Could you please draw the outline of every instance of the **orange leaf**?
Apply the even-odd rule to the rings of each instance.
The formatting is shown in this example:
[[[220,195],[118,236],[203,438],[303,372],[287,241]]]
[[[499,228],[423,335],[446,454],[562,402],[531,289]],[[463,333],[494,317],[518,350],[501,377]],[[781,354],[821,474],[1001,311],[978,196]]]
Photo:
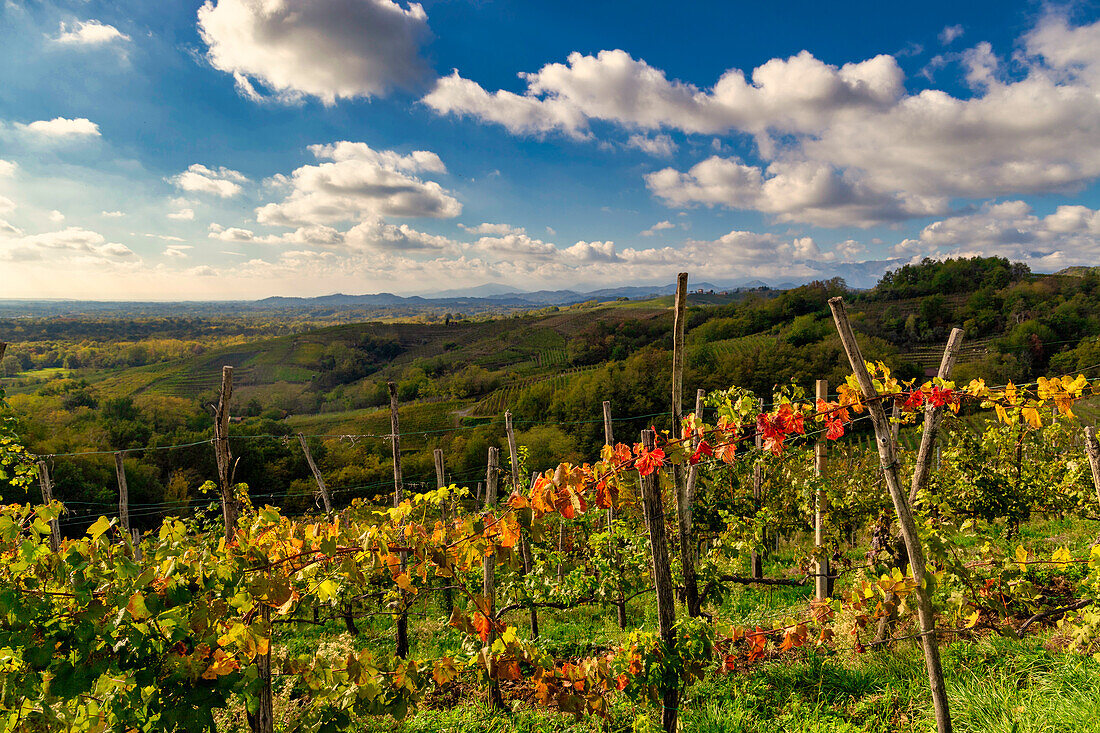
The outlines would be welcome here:
[[[485,615],[478,611],[473,614],[472,623],[480,638],[483,643],[487,641],[489,634],[492,629],[492,623]]]

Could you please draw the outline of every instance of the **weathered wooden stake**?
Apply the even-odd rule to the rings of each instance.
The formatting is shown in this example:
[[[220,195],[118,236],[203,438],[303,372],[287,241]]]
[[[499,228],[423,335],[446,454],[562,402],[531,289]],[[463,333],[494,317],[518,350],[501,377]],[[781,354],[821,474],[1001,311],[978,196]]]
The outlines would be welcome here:
[[[397,386],[393,381],[387,383],[390,400],[391,424],[391,436],[393,460],[394,488],[393,505],[396,509],[403,501],[403,485],[400,450],[400,433],[398,411]],[[403,612],[398,615],[396,627],[396,656],[406,658],[408,654],[407,614]],[[407,571],[407,555],[406,551],[400,551],[400,568],[403,573]]]
[[[327,516],[331,519],[333,512],[330,494],[321,474],[311,454],[306,437],[302,433],[298,433],[298,438],[308,465],[314,477],[321,495],[325,510]]]
[[[438,448],[433,451],[434,462],[436,477],[436,488],[441,489],[446,486],[443,450]],[[445,585],[443,592],[443,598],[444,610],[449,617],[453,609],[453,600],[452,591],[450,587],[451,583],[445,579]],[[448,509],[446,500],[442,500],[440,504],[441,522],[445,532],[448,525]],[[444,544],[447,545],[448,539],[445,534],[444,539]]]
[[[942,416],[942,407],[934,407],[930,404],[925,406],[924,423],[921,441],[918,451],[908,497],[910,507],[914,504],[920,491],[925,487],[930,472],[932,460],[935,454],[937,436]],[[955,363],[961,346],[963,331],[955,327],[950,334],[937,375],[944,380],[948,379]],[[896,620],[896,612],[898,597],[891,591],[886,594],[885,604],[888,610],[887,614],[879,618],[875,639],[879,643],[886,641],[892,632],[893,625]],[[903,537],[899,537],[894,546],[893,553],[897,566],[904,572],[906,566],[909,562],[908,550]],[[898,423],[892,424],[895,450],[898,451]],[[893,413],[896,418],[900,411],[896,399],[893,403]]]
[[[268,637],[268,646],[266,654],[256,654],[256,662],[258,677],[261,683],[257,713],[246,712],[246,717],[250,730],[254,733],[273,733],[274,727],[274,717],[272,688],[271,647],[273,643],[272,634],[272,625],[270,619],[270,607],[265,603],[261,603],[260,614],[262,622],[267,631]]]
[[[617,621],[620,629],[625,629],[627,622],[625,595],[622,587],[619,554],[616,540],[612,535],[611,544],[611,556],[616,566],[615,574],[618,579],[615,603],[617,615]],[[610,401],[602,401],[604,427],[605,445],[614,446],[614,439],[611,406]],[[613,534],[616,515],[614,503],[607,510],[607,522],[609,534]]]
[[[234,540],[239,513],[237,501],[231,485],[232,457],[228,438],[229,412],[233,386],[233,366],[223,366],[221,387],[214,417],[214,447],[216,456],[218,475],[218,485],[221,498],[226,541]]]
[[[52,483],[49,473],[48,467],[45,461],[38,461],[38,467],[43,503],[48,505],[53,502]],[[60,537],[59,522],[57,518],[50,521],[51,533],[51,550],[56,553],[60,547]]]
[[[930,684],[938,733],[950,733],[952,727],[944,678],[935,631],[935,619],[931,599],[931,589],[927,583],[924,553],[910,507],[907,494],[902,487],[898,474],[897,455],[888,420],[863,358],[841,297],[833,297],[829,302],[838,332],[853,371],[858,382],[874,426],[878,450],[886,483],[895,507],[900,529],[908,551],[912,573],[916,585],[917,609],[926,666]]]
[[[492,445],[488,450],[485,499],[484,506],[486,510],[491,510],[497,502],[499,475],[499,449]],[[486,599],[487,606],[486,613],[487,617],[495,620],[496,609],[495,600],[495,553],[483,557],[483,564],[482,571],[483,575],[482,594]],[[490,679],[487,692],[489,705],[496,708],[503,708],[503,702],[500,692],[499,683],[494,679]],[[488,639],[490,646],[495,638],[495,630]]]
[[[121,530],[128,534],[130,529],[128,505],[128,489],[122,453],[117,451],[114,455],[117,479],[119,490],[119,515]]]
[[[670,654],[675,647],[675,601],[670,568],[662,497],[658,471],[654,471],[648,475],[640,477],[643,508],[650,539],[654,585],[656,592],[659,629],[662,642]],[[667,665],[665,676],[661,683],[662,709],[662,725],[665,733],[674,733],[677,726],[679,680],[675,665]],[[655,449],[655,436],[652,430],[642,430],[641,443],[648,450]]]
[[[763,493],[763,485],[762,438],[761,434],[755,433],[755,446],[757,453],[753,467],[753,498],[755,511],[759,512],[762,505]],[[753,549],[750,559],[750,577],[757,579],[763,578],[763,568],[762,557],[758,549]],[[764,540],[763,534],[757,538],[762,544]]]
[[[505,427],[511,465],[511,481],[513,493],[519,491],[519,456],[512,421],[511,411],[505,411]],[[528,534],[521,529],[521,554],[524,566],[524,576],[532,572],[532,556]],[[531,605],[529,609],[530,626],[532,638],[539,638],[538,612],[535,606]]]
[[[920,491],[926,487],[936,446],[936,442],[944,408],[925,404],[924,424],[922,436],[918,451],[908,499],[910,504],[915,502]],[[963,329],[953,327],[945,348],[938,371],[938,378],[948,380],[959,355],[964,334]]]
[[[131,537],[134,550],[134,561],[142,561],[142,553],[140,543],[142,538],[142,534],[140,530],[136,528],[131,528]]]
[[[697,616],[699,611],[699,599],[691,525],[691,508],[688,497],[687,478],[683,465],[678,463],[672,465],[672,472],[676,502],[681,562],[684,581],[684,598],[690,616]],[[682,430],[682,390],[688,273],[678,273],[674,312],[672,370],[672,428],[670,434],[673,439],[679,438]]]
[[[823,485],[819,484],[815,492],[815,549],[819,558],[816,564],[815,593],[817,600],[824,600],[831,595],[830,563],[824,552],[824,521],[826,496]],[[823,477],[827,470],[827,440],[823,434],[819,434],[814,450],[814,477]],[[815,387],[815,400],[828,400],[828,380],[817,380]]]
[[[1089,460],[1098,502],[1100,504],[1100,441],[1098,441],[1093,427],[1088,425],[1084,430],[1085,440],[1085,448]]]
[[[696,484],[698,475],[698,464],[688,466],[684,489],[683,512],[678,515],[681,544],[682,561],[685,568],[685,598],[689,615],[697,618],[701,613],[701,601],[698,593],[696,573],[697,547],[693,526],[693,510]],[[697,389],[694,413],[701,422],[703,414],[703,400],[705,396],[705,390]],[[697,436],[692,439],[692,449],[697,449],[701,439]]]

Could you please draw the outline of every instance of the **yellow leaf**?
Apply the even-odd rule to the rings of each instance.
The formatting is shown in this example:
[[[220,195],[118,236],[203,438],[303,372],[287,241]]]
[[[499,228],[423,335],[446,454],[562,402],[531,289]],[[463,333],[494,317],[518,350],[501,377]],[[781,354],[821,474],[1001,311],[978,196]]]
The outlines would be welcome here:
[[[1015,551],[1014,557],[1019,566],[1020,570],[1025,571],[1027,570],[1027,565],[1029,557],[1029,553],[1022,545],[1018,545]]]
[[[967,622],[966,627],[971,628],[975,627],[980,619],[981,612],[980,610],[976,610],[967,617]]]
[[[1022,409],[1021,414],[1025,421],[1033,428],[1038,429],[1042,429],[1042,421],[1038,410],[1032,407],[1026,407]]]
[[[105,517],[101,516],[95,523],[88,528],[87,533],[91,536],[93,540],[98,540],[111,526],[112,522]]]
[[[1063,546],[1057,549],[1053,554],[1052,558],[1059,570],[1064,570],[1073,559],[1071,554],[1067,548]]]
[[[403,591],[409,593],[416,594],[417,592],[416,588],[412,584],[410,576],[406,573],[399,573],[394,579],[396,583],[401,589]]]

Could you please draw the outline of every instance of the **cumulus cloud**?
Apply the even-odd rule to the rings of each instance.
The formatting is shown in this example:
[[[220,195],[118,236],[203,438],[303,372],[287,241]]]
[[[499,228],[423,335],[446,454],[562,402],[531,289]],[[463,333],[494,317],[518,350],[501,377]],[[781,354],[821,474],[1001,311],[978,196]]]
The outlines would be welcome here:
[[[248,182],[247,177],[237,171],[222,167],[215,169],[197,163],[189,166],[187,170],[166,179],[178,188],[187,192],[205,193],[224,198],[230,198],[239,194],[242,190],[241,184]]]
[[[60,23],[59,35],[52,39],[57,43],[74,46],[101,46],[109,43],[130,41],[130,37],[111,25],[93,19],[86,21],[77,21],[70,26],[64,22]]]
[[[753,210],[775,215],[778,220],[807,222],[821,226],[870,226],[878,223],[946,212],[948,204],[946,197],[914,196],[903,193],[883,193],[867,185],[855,175],[843,173],[822,164],[811,162],[774,162],[765,169],[743,163],[740,159],[711,156],[685,172],[668,168],[645,175],[647,186],[657,196],[672,206],[704,205]]]
[[[6,214],[15,210],[16,206],[14,201],[4,196],[0,195],[0,214]]]
[[[209,0],[198,11],[199,33],[208,47],[207,58],[216,69],[233,74],[241,94],[254,99],[262,98],[252,81],[270,89],[280,101],[294,101],[310,95],[331,106],[340,98],[370,97],[383,94],[393,87],[412,87],[428,76],[428,69],[418,51],[430,35],[425,11],[419,3],[404,4],[386,0]]]
[[[63,230],[30,235],[23,234],[17,230],[0,237],[0,260],[15,262],[42,261],[70,261],[91,264],[136,259],[136,255],[124,244],[109,242],[99,233],[78,227],[68,227]]]
[[[1,159],[0,160],[0,178],[14,177],[15,174],[18,169],[18,165],[13,162]]]
[[[117,210],[111,211],[103,210],[100,215],[105,218],[120,218],[125,216],[124,212]]]
[[[1039,271],[1051,271],[1074,265],[1095,265],[1100,259],[1100,211],[1077,205],[1060,206],[1048,216],[1037,216],[1028,203],[1017,200],[985,205],[978,211],[941,220],[926,226],[917,237],[904,240],[893,247],[894,254],[905,256],[999,256],[1026,263]]]
[[[72,119],[57,117],[51,120],[40,120],[26,124],[16,123],[16,127],[41,138],[51,139],[58,139],[88,137],[99,137],[100,133],[98,125],[85,118],[76,118]]]
[[[445,169],[437,155],[428,151],[415,151],[404,156],[390,151],[376,151],[361,143],[340,142],[330,145],[312,145],[309,150],[323,163],[299,167],[289,177],[279,176],[272,182],[277,186],[291,189],[283,201],[266,204],[256,210],[258,223],[289,227],[355,221],[381,216],[432,218],[451,218],[461,214],[462,204],[435,181],[423,180],[411,174],[419,172],[442,173]]]
[[[1007,64],[986,41],[949,56],[958,62],[961,76],[973,93],[959,97],[935,88],[909,94],[898,60],[886,54],[836,67],[806,52],[770,60],[747,73],[730,68],[709,89],[667,77],[665,72],[620,50],[570,54],[565,63],[552,63],[521,77],[526,87],[519,92],[486,90],[457,73],[441,79],[423,101],[439,114],[467,116],[502,125],[517,134],[556,132],[576,138],[591,138],[590,122],[601,119],[630,133],[626,145],[661,153],[660,135],[673,130],[690,135],[750,135],[760,162],[746,163],[727,157],[711,157],[685,172],[666,168],[648,175],[647,182],[654,194],[675,206],[693,203],[758,210],[781,220],[827,226],[863,226],[947,214],[952,199],[985,200],[995,197],[1079,190],[1100,175],[1100,21],[1074,27],[1063,13],[1049,12],[1020,41],[1021,49]],[[956,42],[963,29],[952,26],[944,30],[944,43]]]
[[[571,53],[566,64],[552,63],[533,73],[521,74],[528,87],[522,96],[504,90],[492,93],[456,73],[440,79],[423,101],[439,114],[465,115],[500,124],[517,133],[561,132],[576,137],[586,137],[588,119],[599,119],[648,130],[673,128],[692,133],[714,134],[735,129],[762,130],[773,126],[791,130],[817,129],[838,112],[847,109],[861,110],[893,104],[903,92],[903,75],[894,58],[885,55],[839,68],[823,63],[806,51],[787,59],[774,59],[754,70],[750,82],[741,70],[729,69],[710,90],[667,78],[664,72],[621,50],[608,50],[594,56]]]
[[[170,219],[184,221],[194,220],[195,216],[193,208],[182,208],[165,215]]]
[[[437,80],[433,90],[421,100],[439,114],[449,114],[461,117],[466,116],[502,125],[512,133],[540,135],[557,131],[574,138],[583,139],[589,137],[585,115],[567,102],[552,98],[541,98],[531,95],[521,95],[504,90],[489,93],[475,82],[462,78],[457,71]]]
[[[49,213],[48,217],[51,222],[58,223],[65,221],[65,215],[58,210],[53,210]]]

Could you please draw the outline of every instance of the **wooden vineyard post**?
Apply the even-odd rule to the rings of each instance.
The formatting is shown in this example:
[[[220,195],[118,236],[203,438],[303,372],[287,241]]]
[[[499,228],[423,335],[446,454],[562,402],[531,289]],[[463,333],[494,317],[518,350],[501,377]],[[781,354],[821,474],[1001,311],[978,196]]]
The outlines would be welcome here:
[[[119,492],[119,515],[121,530],[128,535],[130,530],[128,503],[128,489],[122,452],[116,452],[114,456]]]
[[[763,485],[762,436],[757,432],[755,436],[755,446],[757,453],[753,467],[753,495],[754,507],[757,512],[761,508],[763,495]],[[755,548],[751,553],[750,564],[751,562],[750,577],[757,579],[763,579],[763,566],[761,553]],[[757,538],[762,542],[764,537]]]
[[[650,475],[640,476],[643,509],[650,539],[654,584],[656,595],[660,638],[669,654],[673,650],[675,643],[675,601],[670,568],[663,505],[658,471],[654,470]],[[677,727],[679,688],[678,672],[669,664],[661,683],[662,713],[662,725],[665,733],[674,733]],[[655,436],[652,430],[642,430],[641,442],[645,449],[651,451],[655,448]]]
[[[1090,463],[1091,471],[1098,502],[1100,504],[1100,440],[1098,442],[1093,426],[1085,427],[1085,448]]]
[[[512,421],[511,411],[505,411],[505,426],[511,464],[511,473],[512,493],[519,492],[518,474],[519,468],[519,458]],[[521,529],[521,554],[524,568],[523,573],[527,576],[532,570],[532,556],[528,534]],[[532,605],[529,608],[530,625],[532,638],[539,638],[538,614],[536,606]]]
[[[684,598],[690,616],[697,616],[699,611],[699,600],[691,525],[691,508],[689,504],[686,473],[683,466],[679,463],[671,465],[676,501],[681,562],[684,581]],[[688,273],[678,273],[674,312],[672,372],[672,427],[670,435],[673,440],[678,439],[682,431],[682,390],[684,359],[684,343]]]
[[[436,489],[442,489],[446,486],[444,466],[444,461],[443,450],[438,448],[433,451],[434,464],[436,477]],[[444,609],[448,618],[453,610],[453,599],[450,580],[445,579],[445,586],[443,589],[443,595]],[[440,506],[441,518],[441,522],[444,529],[445,546],[448,540],[446,534],[446,529],[448,524],[447,507],[446,500],[441,500]]]
[[[38,467],[43,503],[48,505],[53,502],[52,484],[47,465],[45,461],[38,461]],[[51,533],[51,549],[54,553],[58,552],[60,545],[60,537],[59,522],[56,518],[50,521]]]
[[[330,494],[321,474],[312,456],[305,436],[299,432],[298,438],[308,465],[316,481],[324,506],[327,517],[331,520],[333,512]]]
[[[387,385],[390,397],[391,437],[393,461],[394,488],[393,505],[396,509],[403,501],[403,485],[400,450],[400,433],[398,413],[397,387],[395,383],[391,381]],[[406,658],[408,654],[407,615],[403,610],[398,616],[396,627],[396,657]],[[406,551],[400,551],[400,568],[402,573],[407,572],[407,555]],[[402,593],[402,604],[406,594]]]
[[[486,600],[485,616],[495,621],[496,614],[495,583],[495,552],[483,557],[482,577],[482,594]],[[484,505],[486,511],[491,511],[497,502],[499,475],[499,449],[494,446],[489,446],[488,451],[485,500]],[[503,703],[498,682],[490,677],[488,691],[488,701],[491,707],[503,708]],[[490,632],[488,642],[491,646],[495,638],[495,630]]]
[[[617,545],[617,541],[612,536],[611,556],[616,566],[615,575],[619,579],[615,603],[619,628],[625,630],[627,623],[625,595],[622,588],[621,577],[621,567]],[[605,444],[614,447],[614,439],[611,406],[610,401],[602,401]],[[616,513],[613,502],[612,506],[607,509],[607,520],[609,533],[613,533]]]
[[[931,468],[936,445],[936,441],[942,417],[943,409],[926,403],[924,415],[924,425],[908,498],[911,505],[915,502],[920,491],[925,488]],[[948,338],[938,371],[938,377],[943,380],[948,379],[960,353],[964,332],[961,328],[953,328]]]
[[[895,508],[902,536],[908,551],[912,573],[916,586],[917,609],[926,666],[930,684],[938,733],[950,733],[952,727],[944,678],[935,631],[935,619],[931,599],[931,589],[927,583],[924,553],[906,493],[901,484],[898,474],[897,455],[888,420],[863,358],[846,312],[842,297],[833,297],[829,302],[842,344],[859,385],[874,426],[876,441],[885,480]]]
[[[272,626],[270,618],[270,606],[265,602],[261,602],[260,613],[262,624],[266,629],[268,637],[268,645],[266,653],[256,655],[256,662],[258,677],[261,683],[257,712],[253,713],[246,711],[246,717],[250,730],[254,733],[273,733],[274,725],[271,660],[272,632]]]
[[[914,468],[908,499],[910,506],[914,504],[920,492],[926,485],[936,448],[936,442],[943,408],[925,404],[923,431]],[[938,377],[947,380],[958,356],[963,336],[962,329],[954,328],[949,336],[938,372]],[[875,641],[882,642],[887,639],[896,616],[897,596],[892,592],[888,592],[885,603],[890,611],[879,619]],[[907,547],[903,537],[898,540],[894,552],[897,565],[903,572],[909,560]],[[897,432],[898,424],[894,422],[894,444],[897,451]],[[898,413],[897,402],[894,401],[894,413]]]
[[[142,555],[140,543],[142,538],[141,530],[134,528],[129,531],[131,531],[131,537],[134,550],[134,560],[140,562],[142,559]]]
[[[695,570],[697,546],[693,525],[693,510],[696,484],[698,476],[698,464],[689,466],[685,483],[685,510],[682,518],[681,537],[686,536],[688,541],[680,545],[684,556],[683,562],[691,567],[692,586],[696,581],[696,574]],[[701,612],[701,602],[696,588],[696,592],[687,594],[689,616],[698,617]],[[699,421],[702,421],[705,390],[697,389],[694,413]],[[693,453],[698,447],[701,439],[697,436],[692,439]]]
[[[819,482],[815,492],[815,514],[814,518],[815,536],[815,550],[818,558],[815,571],[815,595],[817,600],[822,601],[831,595],[832,587],[829,558],[824,554],[824,534],[825,494],[823,482]],[[827,442],[824,434],[819,434],[814,449],[814,476],[823,479],[827,470]],[[828,401],[828,380],[816,380],[815,395],[817,401]]]
[[[218,474],[218,486],[221,498],[226,541],[230,542],[234,539],[238,517],[238,508],[231,484],[231,452],[228,438],[229,410],[233,387],[233,366],[223,366],[221,387],[214,417],[214,444]]]

